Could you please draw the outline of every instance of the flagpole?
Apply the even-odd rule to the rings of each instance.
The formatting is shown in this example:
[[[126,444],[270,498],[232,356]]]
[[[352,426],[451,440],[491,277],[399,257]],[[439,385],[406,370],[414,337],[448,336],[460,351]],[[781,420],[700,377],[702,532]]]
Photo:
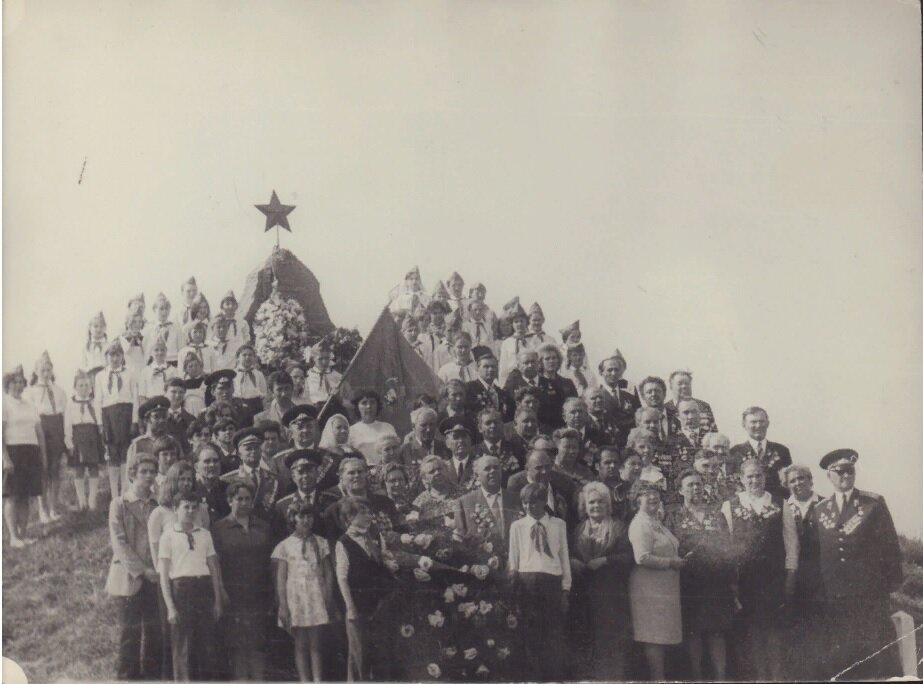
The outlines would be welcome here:
[[[339,394],[342,383],[342,378],[345,378],[369,340],[374,329],[374,324],[373,327],[353,356],[348,365],[342,374],[341,380],[341,384],[334,393],[330,394],[318,414],[319,419],[323,418],[328,407],[333,398]],[[386,313],[390,303],[382,309],[382,314]],[[376,318],[375,325],[381,317],[381,314]]]

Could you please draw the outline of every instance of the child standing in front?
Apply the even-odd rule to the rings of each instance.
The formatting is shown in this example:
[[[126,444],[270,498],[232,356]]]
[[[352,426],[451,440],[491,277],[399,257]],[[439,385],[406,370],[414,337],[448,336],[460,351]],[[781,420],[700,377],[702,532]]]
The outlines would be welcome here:
[[[525,517],[513,522],[509,533],[510,539],[508,569],[523,617],[523,642],[526,652],[526,660],[534,669],[529,679],[561,680],[562,675],[561,645],[564,641],[564,618],[568,609],[571,578],[566,526],[563,520],[548,515],[545,510],[548,499],[547,485],[531,483],[523,488],[520,495]]]
[[[108,455],[108,473],[111,493],[113,497],[120,495],[122,482],[127,482],[126,458],[132,437],[132,428],[138,424],[138,393],[136,380],[126,369],[124,356],[120,342],[117,338],[107,346],[106,355],[107,366],[96,375],[94,397],[96,411],[102,422],[103,439]]]
[[[220,568],[210,532],[195,524],[201,503],[193,491],[182,491],[174,497],[175,522],[163,531],[158,546],[160,584],[171,629],[171,642],[174,680],[179,681],[201,681],[214,679],[216,675],[215,624],[222,616],[223,604],[227,599],[221,580]]]
[[[98,478],[98,465],[104,460],[104,451],[99,418],[94,405],[90,377],[81,369],[74,377],[74,394],[68,399],[65,411],[65,443],[69,452],[69,463],[73,471],[79,511],[97,511]],[[84,481],[88,475],[88,494]]]
[[[295,664],[302,681],[321,681],[323,669],[322,652],[322,626],[335,621],[336,605],[334,599],[335,578],[330,547],[327,540],[313,533],[314,509],[306,500],[289,505],[286,516],[292,534],[276,546],[272,554],[276,569],[276,584],[281,625],[292,633],[295,641]]]

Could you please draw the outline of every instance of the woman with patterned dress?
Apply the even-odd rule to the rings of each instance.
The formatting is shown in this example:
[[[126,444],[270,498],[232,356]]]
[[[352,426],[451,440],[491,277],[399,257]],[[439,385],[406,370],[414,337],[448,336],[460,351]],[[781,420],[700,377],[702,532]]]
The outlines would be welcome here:
[[[628,575],[634,564],[633,551],[628,536],[628,523],[613,516],[610,492],[602,482],[591,482],[581,490],[581,503],[588,517],[576,527],[570,547],[571,566],[577,587],[586,607],[587,625],[592,641],[590,675],[600,681],[619,681],[625,679],[625,655],[631,640],[628,593]]]
[[[744,490],[722,504],[722,511],[730,529],[737,565],[743,631],[741,637],[744,672],[739,673],[745,678],[766,681],[781,679],[783,657],[780,624],[787,596],[793,592],[799,552],[797,530],[791,511],[782,501],[765,490],[766,472],[761,462],[751,459],[741,464],[740,477]]]
[[[680,575],[681,601],[684,631],[688,649],[692,679],[703,681],[703,641],[707,642],[708,652],[712,667],[711,678],[719,681],[726,679],[726,643],[724,634],[729,628],[736,610],[734,566],[731,555],[731,539],[727,522],[716,507],[708,505],[701,475],[690,469],[680,474],[677,481],[683,500],[683,506],[673,511],[666,523],[679,541],[679,554],[688,560]]]
[[[665,651],[667,646],[681,644],[683,639],[680,598],[680,570],[687,562],[678,555],[679,541],[662,523],[663,508],[659,491],[645,486],[638,493],[638,511],[629,527],[629,537],[637,566],[632,569],[629,581],[629,593],[634,640],[643,644],[651,680],[665,681]]]

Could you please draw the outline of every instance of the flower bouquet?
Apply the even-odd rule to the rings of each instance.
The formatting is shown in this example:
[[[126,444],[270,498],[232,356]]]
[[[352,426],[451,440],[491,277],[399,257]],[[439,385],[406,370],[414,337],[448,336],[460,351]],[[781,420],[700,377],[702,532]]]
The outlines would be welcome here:
[[[301,360],[308,337],[308,328],[302,307],[295,299],[283,297],[274,283],[273,291],[269,298],[261,304],[254,318],[254,336],[256,353],[263,367],[272,370],[282,369],[289,360]]]

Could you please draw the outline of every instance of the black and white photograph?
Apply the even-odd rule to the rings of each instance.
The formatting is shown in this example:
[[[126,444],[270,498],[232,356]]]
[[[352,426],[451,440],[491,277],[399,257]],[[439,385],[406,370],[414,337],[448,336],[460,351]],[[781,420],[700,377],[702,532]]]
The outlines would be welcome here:
[[[921,115],[921,8],[918,0],[589,0],[483,1],[6,0],[2,20],[2,440],[2,677],[4,682],[195,681],[327,682],[916,681],[923,665],[923,122]]]

